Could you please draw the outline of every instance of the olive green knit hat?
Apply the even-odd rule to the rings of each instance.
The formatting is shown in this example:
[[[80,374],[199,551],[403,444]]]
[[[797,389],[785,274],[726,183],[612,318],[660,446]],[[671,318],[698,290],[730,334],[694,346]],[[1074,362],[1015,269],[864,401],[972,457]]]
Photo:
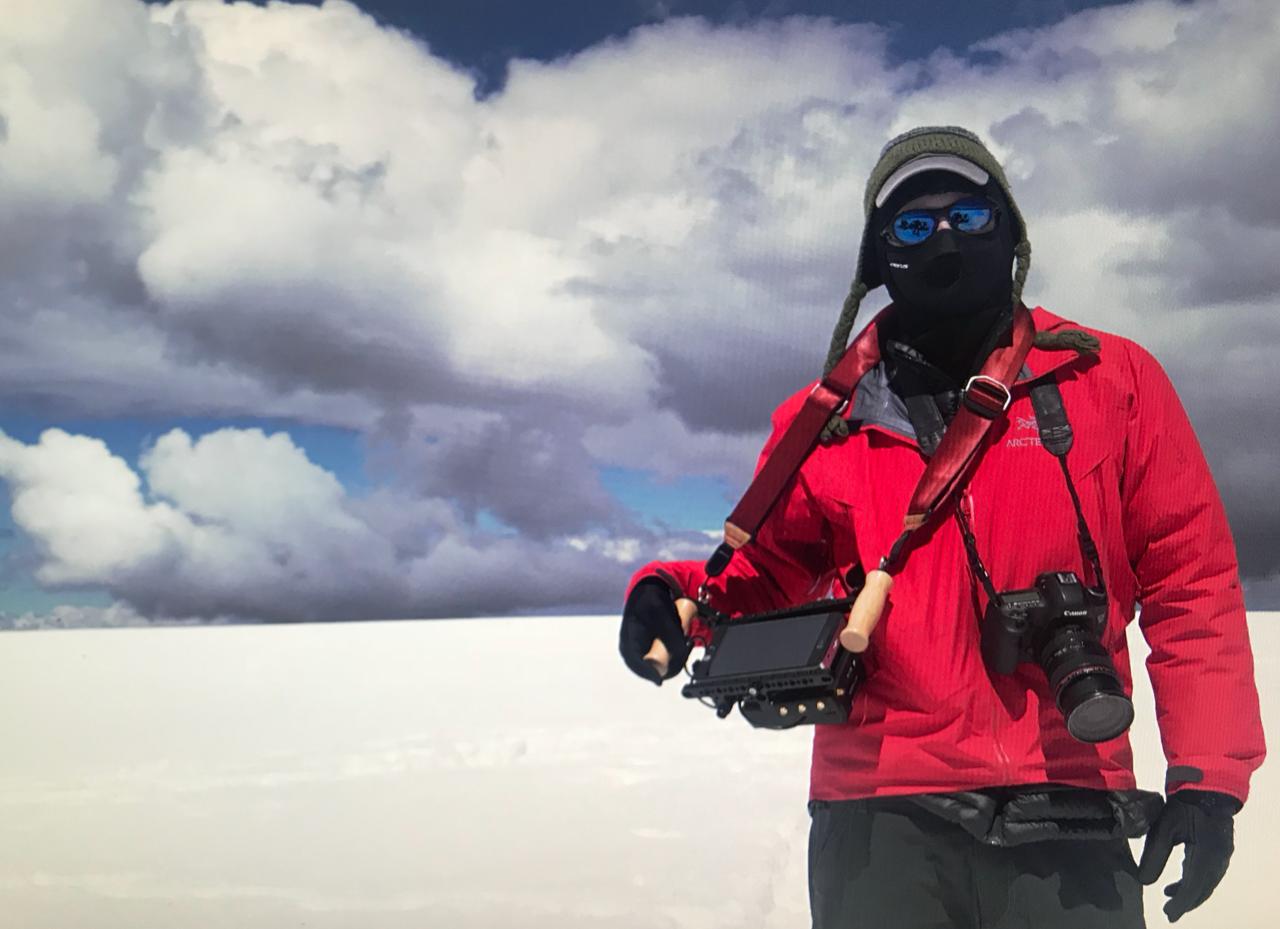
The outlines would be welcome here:
[[[1030,263],[1030,246],[1026,233],[1025,223],[1013,197],[1002,167],[976,134],[958,126],[925,126],[912,129],[895,137],[884,146],[868,180],[864,196],[864,229],[852,284],[833,334],[823,376],[832,370],[844,352],[862,298],[881,283],[873,261],[874,249],[871,219],[876,207],[883,203],[882,190],[889,181],[895,186],[913,174],[911,163],[916,162],[915,168],[926,169],[950,163],[952,171],[958,169],[973,181],[982,184],[984,174],[1001,188],[1016,222],[1017,242],[1015,248],[1016,264],[1012,292],[1012,302],[1015,307],[1019,303]],[[929,156],[952,156],[948,159],[924,161]]]

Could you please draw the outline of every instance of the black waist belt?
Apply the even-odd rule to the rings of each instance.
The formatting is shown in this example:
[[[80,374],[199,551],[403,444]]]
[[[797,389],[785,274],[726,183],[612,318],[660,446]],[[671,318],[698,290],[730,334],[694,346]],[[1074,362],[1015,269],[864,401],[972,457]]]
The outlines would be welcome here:
[[[1012,846],[1031,842],[1061,839],[1084,840],[1138,837],[1146,833],[1162,809],[1163,799],[1160,794],[1141,790],[1106,791],[1057,785],[1034,785],[1025,787],[997,788],[970,792],[912,795],[901,798],[963,828],[981,842],[997,846]]]

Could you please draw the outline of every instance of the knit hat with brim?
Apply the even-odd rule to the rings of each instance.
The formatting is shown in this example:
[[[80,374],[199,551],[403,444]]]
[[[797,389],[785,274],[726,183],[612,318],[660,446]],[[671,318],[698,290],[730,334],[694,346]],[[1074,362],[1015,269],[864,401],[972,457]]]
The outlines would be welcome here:
[[[864,196],[864,229],[853,280],[832,338],[823,375],[830,373],[844,351],[862,299],[872,289],[882,284],[874,259],[873,213],[885,203],[894,190],[910,178],[926,171],[941,170],[952,172],[979,186],[995,183],[1006,199],[1016,226],[1017,241],[1014,251],[1016,262],[1012,292],[1012,305],[1018,306],[1030,263],[1030,248],[1023,219],[1010,190],[1003,168],[975,133],[957,126],[925,126],[910,130],[893,138],[883,148],[868,180]]]

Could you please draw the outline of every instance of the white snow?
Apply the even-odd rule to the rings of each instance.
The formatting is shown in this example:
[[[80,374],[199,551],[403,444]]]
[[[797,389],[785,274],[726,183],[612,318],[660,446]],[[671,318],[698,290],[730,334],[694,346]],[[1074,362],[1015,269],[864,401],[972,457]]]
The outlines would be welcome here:
[[[315,625],[23,632],[0,636],[0,907],[6,927],[97,929],[496,927],[531,929],[610,926],[652,929],[799,929],[808,925],[805,870],[809,731],[761,732],[681,698],[671,683],[659,690],[630,676],[617,657],[614,616]],[[1215,897],[1178,925],[1259,929],[1268,926],[1279,781],[1274,762],[1255,775],[1252,799],[1237,821],[1237,853]],[[1141,785],[1158,790],[1163,772],[1140,636],[1132,629],[1139,716],[1132,729]],[[1280,717],[1280,614],[1256,613],[1249,617],[1266,721]],[[1160,888],[1177,877],[1177,851],[1164,879],[1147,892],[1149,925],[1165,925]]]

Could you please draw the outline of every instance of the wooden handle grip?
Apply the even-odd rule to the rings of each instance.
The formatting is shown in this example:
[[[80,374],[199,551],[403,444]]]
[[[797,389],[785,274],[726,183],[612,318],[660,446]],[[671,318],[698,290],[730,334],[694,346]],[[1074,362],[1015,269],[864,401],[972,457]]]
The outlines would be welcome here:
[[[671,655],[661,640],[655,638],[651,647],[644,657],[645,661],[653,667],[660,677],[665,678],[668,673]],[[675,602],[683,633],[688,636],[693,619],[697,613],[697,603],[689,598],[679,598]]]
[[[841,645],[850,652],[860,653],[867,649],[871,635],[878,623],[888,599],[893,582],[892,576],[883,570],[875,569],[867,574],[865,583],[854,602],[845,628],[839,635]]]

